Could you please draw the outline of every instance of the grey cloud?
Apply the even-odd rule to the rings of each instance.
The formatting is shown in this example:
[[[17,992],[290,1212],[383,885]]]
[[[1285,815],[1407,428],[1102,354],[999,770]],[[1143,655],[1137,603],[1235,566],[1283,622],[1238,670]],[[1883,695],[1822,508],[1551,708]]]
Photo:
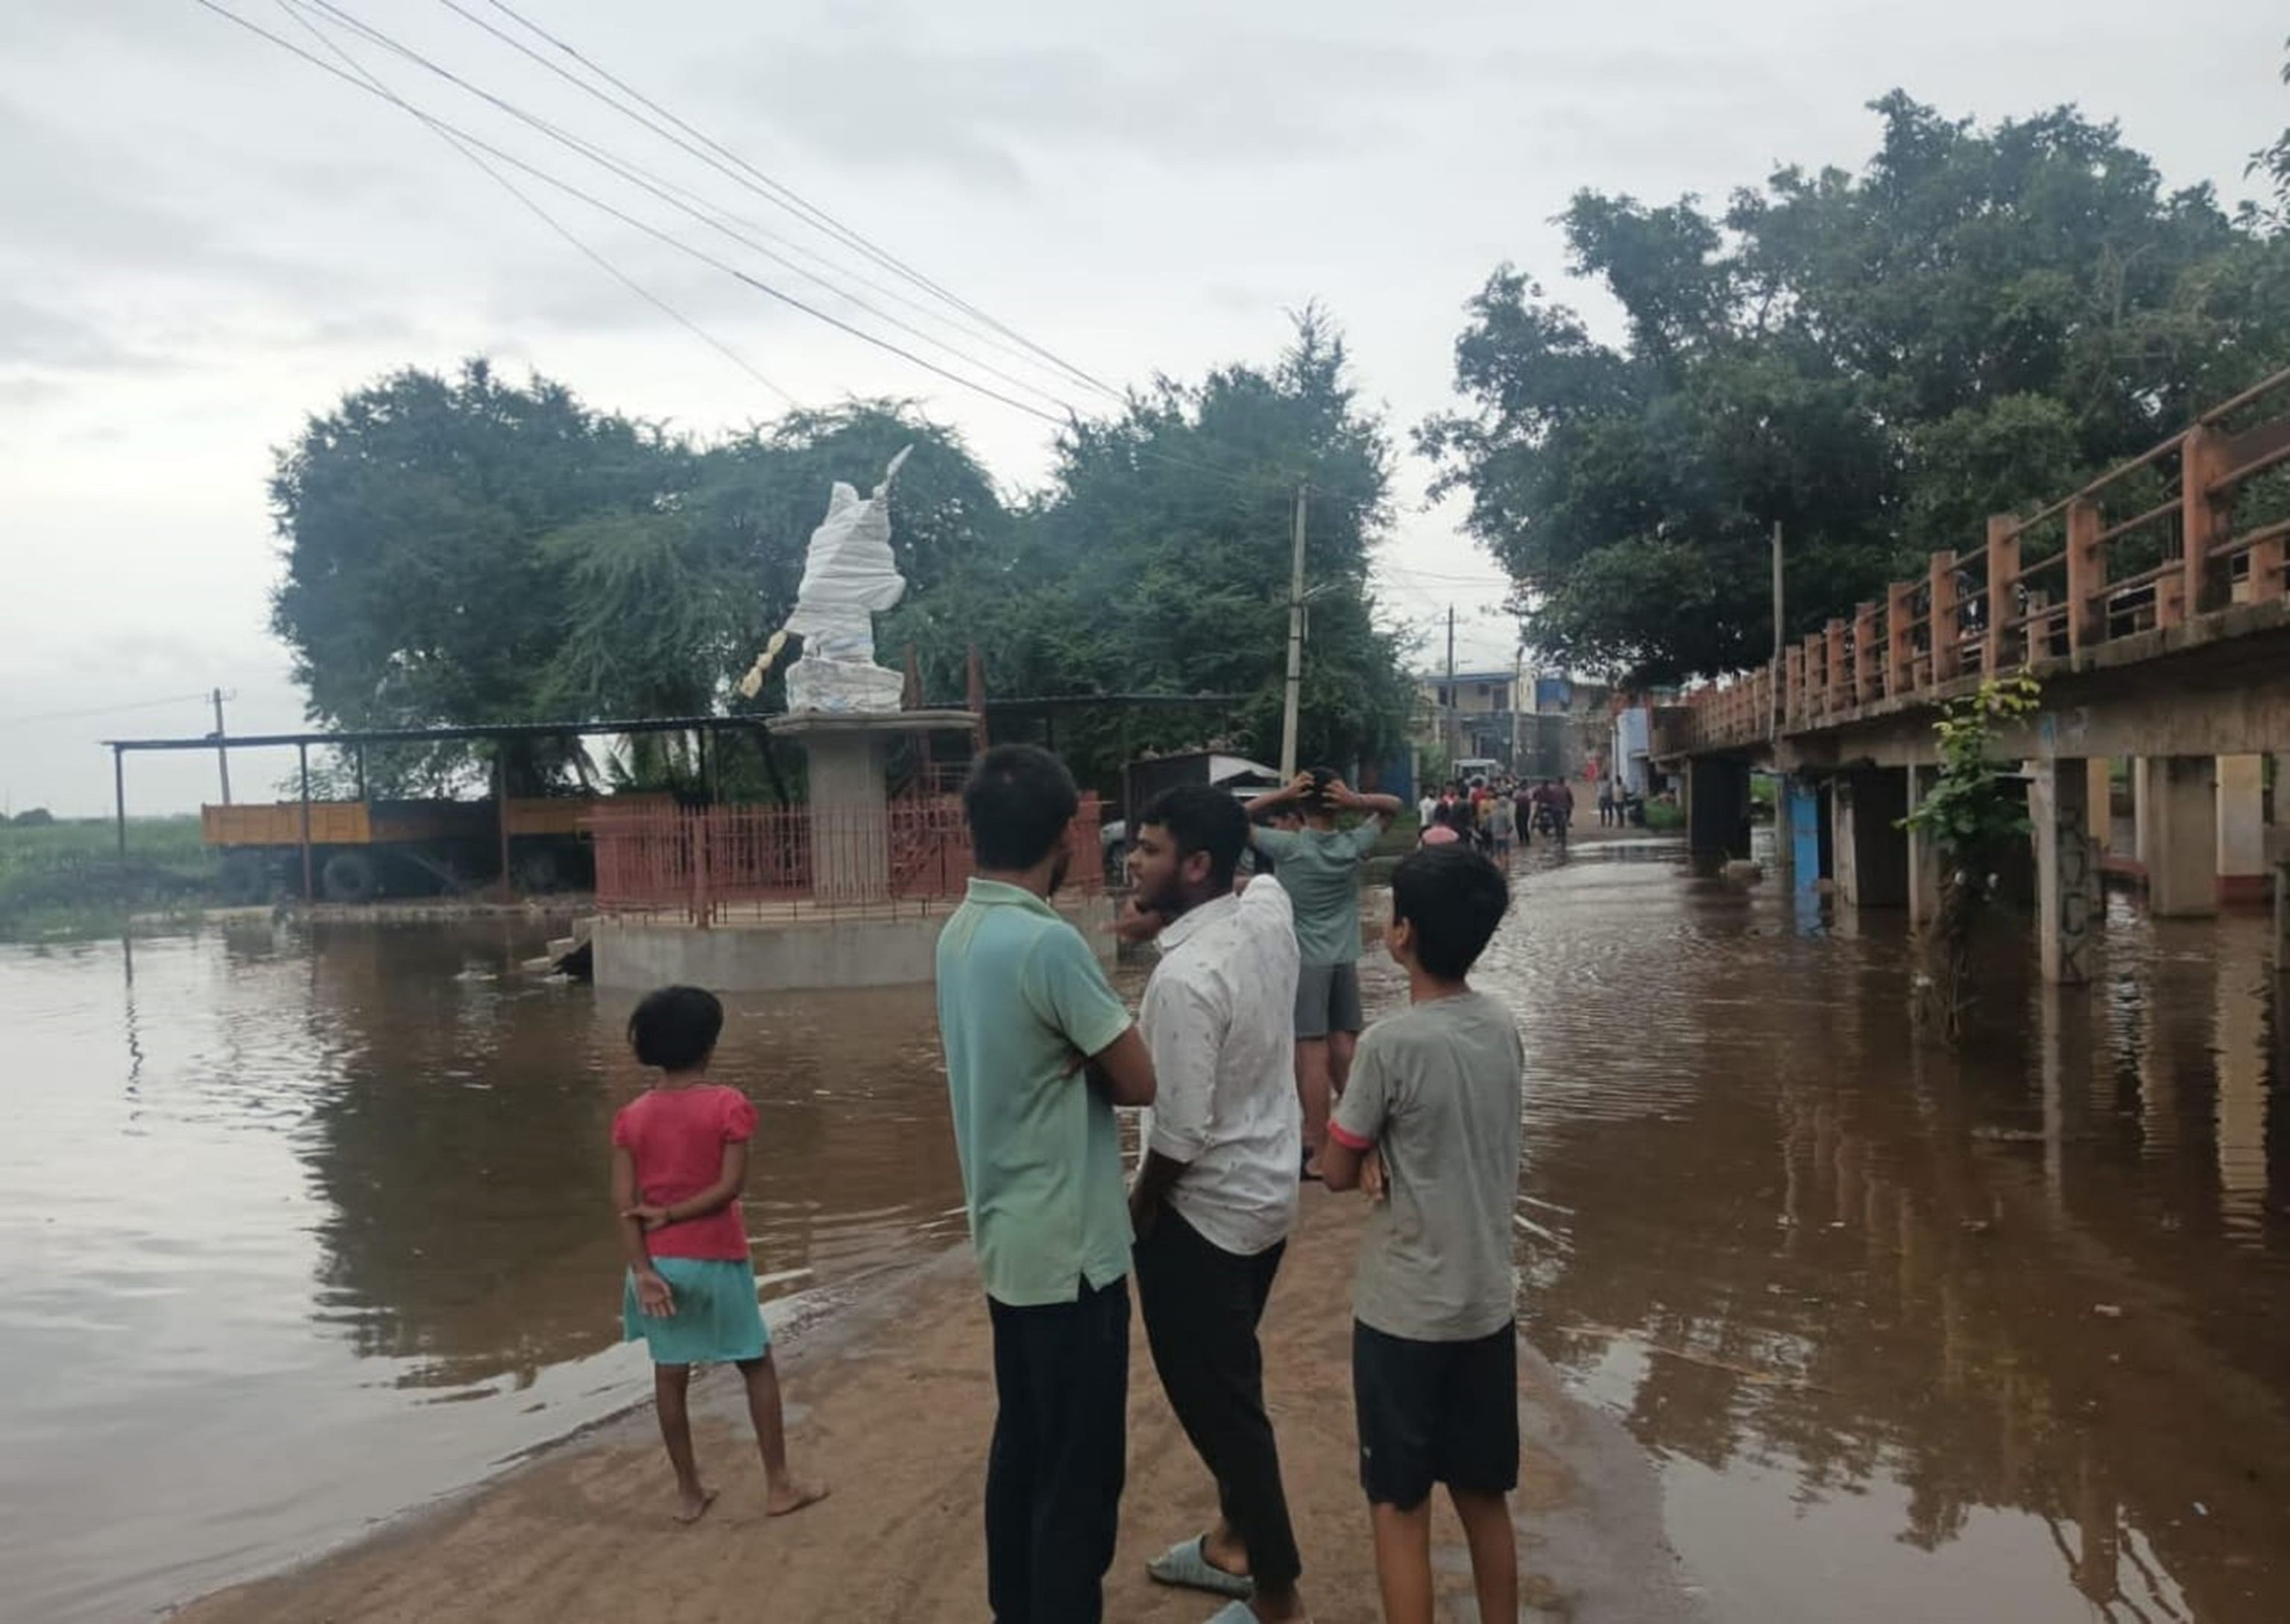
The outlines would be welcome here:
[[[1132,52],[1045,44],[996,49],[954,49],[898,40],[773,41],[730,67],[777,132],[860,164],[940,168],[973,181],[1013,188],[1026,183],[1029,153],[1078,143],[1166,163],[1319,160],[1366,149],[1385,137],[1397,104],[1443,81],[1448,68],[1428,54],[1401,47],[1367,47],[1329,39],[1222,33],[1189,39],[1181,54],[1163,49]]]
[[[120,372],[161,370],[173,364],[168,357],[140,350],[75,315],[33,303],[5,292],[0,292],[0,365],[64,372]]]

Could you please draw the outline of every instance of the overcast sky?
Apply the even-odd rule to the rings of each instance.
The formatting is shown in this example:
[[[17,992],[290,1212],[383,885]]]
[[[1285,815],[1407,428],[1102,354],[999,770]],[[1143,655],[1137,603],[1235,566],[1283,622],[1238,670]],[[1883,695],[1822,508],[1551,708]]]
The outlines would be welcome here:
[[[1718,196],[1784,162],[1860,166],[1876,137],[1865,102],[1896,84],[1950,112],[1993,119],[2070,100],[2110,117],[2178,183],[2210,178],[2241,196],[2244,157],[2290,122],[2279,4],[2221,0],[2191,10],[2139,0],[1732,0],[1554,7],[1528,1],[1089,4],[517,0],[518,9],[672,111],[1041,344],[1117,384],[1275,353],[1290,308],[1319,299],[1348,332],[1365,396],[1388,410],[1396,436],[1449,400],[1449,356],[1465,299],[1505,259],[1564,286],[1554,216],[1576,188]],[[90,813],[109,805],[108,738],[204,731],[203,690],[226,688],[233,732],[298,726],[302,707],[265,623],[277,560],[263,496],[270,454],[309,412],[387,369],[482,353],[564,380],[591,403],[711,432],[773,415],[782,403],[745,371],[597,268],[413,119],[185,0],[0,6],[0,803]],[[960,428],[1007,488],[1040,478],[1049,428],[813,321],[583,204],[526,182],[570,229],[801,401],[903,393]],[[430,0],[334,1],[473,82],[777,231],[796,224]],[[1379,576],[1394,616],[1429,636],[1453,603],[1463,663],[1507,664],[1514,642],[1490,564],[1458,532],[1454,506],[1426,510],[1413,459],[1403,468],[1404,511]],[[795,279],[401,59],[350,41],[364,63],[408,98],[791,290]],[[211,757],[142,757],[131,764],[134,810],[181,810],[212,794]],[[272,0],[218,0],[311,51],[324,50]],[[235,787],[268,786],[288,769],[286,757],[244,759]],[[457,2],[514,32],[487,0]]]

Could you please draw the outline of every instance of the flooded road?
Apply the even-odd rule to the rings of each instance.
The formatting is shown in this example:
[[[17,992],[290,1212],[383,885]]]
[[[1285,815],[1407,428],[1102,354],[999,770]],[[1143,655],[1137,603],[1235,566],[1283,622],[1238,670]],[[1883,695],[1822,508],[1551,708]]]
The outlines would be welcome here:
[[[1715,1620],[2281,1620],[2290,1607],[2290,1134],[2277,993],[2258,921],[2153,926],[2116,902],[2103,981],[2054,1002],[2005,953],[1962,1055],[1925,1049],[1907,1026],[1898,926],[1843,931],[1775,883],[1745,892],[1687,879],[1674,845],[1616,843],[1521,867],[1518,906],[1480,977],[1518,1011],[1529,1044],[1527,1156],[1517,1216],[1526,1332],[1583,1400],[1613,1413],[1657,1464],[1669,1532]],[[265,926],[135,947],[0,952],[0,1013],[11,1035],[0,1154],[0,1559],[8,1618],[120,1619],[305,1553],[641,1396],[642,1353],[615,1347],[618,1254],[600,1191],[610,1113],[643,1084],[618,1039],[623,1003],[508,973],[532,942],[501,928],[289,932]],[[926,993],[735,999],[722,1071],[763,1109],[748,1212],[775,1319],[823,1306],[959,1236],[958,1186]],[[1363,973],[1385,1007],[1404,993],[1373,952]]]

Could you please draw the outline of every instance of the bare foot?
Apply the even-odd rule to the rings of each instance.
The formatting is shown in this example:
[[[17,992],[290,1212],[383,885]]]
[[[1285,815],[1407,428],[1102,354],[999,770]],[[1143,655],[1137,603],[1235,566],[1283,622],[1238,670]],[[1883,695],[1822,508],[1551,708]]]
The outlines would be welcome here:
[[[717,1491],[710,1489],[702,1489],[696,1494],[685,1494],[676,1516],[676,1522],[687,1525],[695,1523],[703,1516],[717,1499]]]
[[[784,1485],[772,1490],[767,1496],[766,1515],[774,1517],[790,1515],[827,1498],[829,1492],[827,1487],[790,1481]]]

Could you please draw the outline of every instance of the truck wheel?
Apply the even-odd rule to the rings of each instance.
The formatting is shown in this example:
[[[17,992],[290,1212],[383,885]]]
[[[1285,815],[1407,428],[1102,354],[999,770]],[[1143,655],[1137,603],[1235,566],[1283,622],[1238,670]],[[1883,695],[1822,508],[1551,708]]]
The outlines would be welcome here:
[[[269,878],[267,863],[260,852],[242,850],[230,852],[223,859],[218,878],[218,891],[226,903],[236,906],[257,905],[267,900],[269,891]]]
[[[336,852],[326,859],[320,874],[320,889],[326,900],[338,903],[356,903],[369,900],[376,891],[376,876],[372,860],[362,852],[348,851]]]

